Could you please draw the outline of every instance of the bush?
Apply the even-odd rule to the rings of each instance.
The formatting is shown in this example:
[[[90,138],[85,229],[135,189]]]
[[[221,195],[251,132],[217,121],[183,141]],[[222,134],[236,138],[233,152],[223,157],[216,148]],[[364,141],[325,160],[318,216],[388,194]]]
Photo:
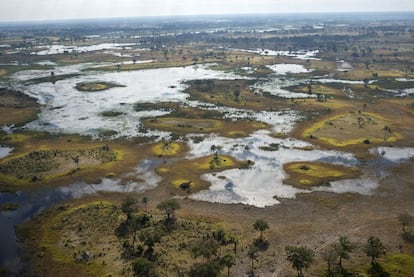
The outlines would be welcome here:
[[[409,231],[405,232],[403,232],[402,237],[405,241],[410,243],[414,243],[414,233],[413,233]]]
[[[368,271],[369,276],[374,277],[389,277],[390,275],[389,273],[385,272],[381,265],[378,263],[373,263]]]
[[[220,271],[221,269],[219,264],[215,261],[209,261],[205,263],[199,263],[194,265],[189,274],[190,277],[216,277],[220,276]]]

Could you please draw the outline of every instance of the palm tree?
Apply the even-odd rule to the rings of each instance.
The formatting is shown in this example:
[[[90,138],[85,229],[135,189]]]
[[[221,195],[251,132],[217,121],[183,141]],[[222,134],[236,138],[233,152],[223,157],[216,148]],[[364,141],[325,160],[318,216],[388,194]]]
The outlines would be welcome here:
[[[235,266],[235,256],[232,254],[226,254],[221,258],[220,263],[227,267],[227,276],[230,276],[230,269],[234,264]]]
[[[210,148],[210,149],[214,154],[214,160],[218,160],[218,155],[219,147],[215,145],[212,145]]]
[[[308,269],[313,262],[313,260],[314,254],[312,250],[305,246],[298,247],[294,246],[287,246],[285,249],[287,257],[287,260],[291,263],[292,267],[296,269],[297,271],[298,277],[304,276],[303,273],[303,269]]]
[[[251,259],[251,271],[253,274],[254,270],[254,261],[257,260],[258,256],[258,253],[259,249],[253,244],[249,246],[249,249],[247,254],[250,259]]]
[[[260,232],[260,240],[263,240],[263,234],[268,228],[269,230],[269,226],[267,222],[261,219],[257,219],[253,225],[253,226],[255,230]]]

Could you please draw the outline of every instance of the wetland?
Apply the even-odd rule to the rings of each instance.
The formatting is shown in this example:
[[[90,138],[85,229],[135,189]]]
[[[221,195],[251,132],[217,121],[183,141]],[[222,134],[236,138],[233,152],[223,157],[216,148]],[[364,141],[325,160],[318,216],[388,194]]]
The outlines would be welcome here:
[[[366,240],[371,236],[379,237],[387,250],[377,263],[388,276],[412,276],[414,272],[414,246],[412,236],[414,143],[414,56],[413,21],[410,14],[388,16],[368,14],[366,19],[356,20],[355,15],[345,14],[342,19],[325,15],[306,19],[277,16],[248,17],[250,25],[243,24],[245,17],[210,17],[198,24],[195,18],[118,21],[101,22],[93,27],[74,22],[49,34],[47,25],[35,24],[28,40],[26,26],[0,25],[0,221],[1,227],[0,276],[189,276],[198,276],[205,271],[216,276],[294,276],[295,271],[286,260],[287,246],[303,245],[313,250],[313,262],[306,274],[310,276],[327,276],[326,254],[343,235],[360,246],[344,264],[348,276],[373,276],[370,261],[363,251]],[[334,259],[335,270],[343,272]],[[261,229],[259,219],[268,225]]]

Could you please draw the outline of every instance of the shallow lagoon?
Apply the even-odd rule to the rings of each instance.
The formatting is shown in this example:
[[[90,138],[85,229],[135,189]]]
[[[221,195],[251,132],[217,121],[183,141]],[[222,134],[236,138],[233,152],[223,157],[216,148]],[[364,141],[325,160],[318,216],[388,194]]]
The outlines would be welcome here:
[[[139,183],[135,182],[123,183],[118,179],[113,180],[104,178],[100,184],[89,184],[82,182],[77,182],[65,187],[45,188],[23,191],[15,193],[0,193],[0,203],[15,203],[19,205],[17,210],[0,212],[0,233],[3,243],[0,249],[0,263],[10,269],[14,272],[18,272],[22,266],[19,256],[19,247],[16,238],[14,226],[29,220],[57,204],[70,200],[80,198],[86,195],[98,195],[102,192],[121,192],[125,193],[132,192],[139,193],[157,186],[160,181],[160,177],[155,174],[153,169],[156,164],[152,161],[146,160],[136,167],[135,172],[129,173],[140,178],[145,181]]]
[[[357,180],[333,181],[329,187],[318,187],[305,190],[282,184],[287,175],[283,170],[283,164],[295,161],[322,161],[352,166],[358,165],[357,159],[348,153],[324,150],[301,150],[305,147],[312,147],[309,143],[290,138],[286,139],[270,137],[271,132],[289,133],[299,118],[296,112],[288,110],[268,112],[257,112],[217,106],[187,100],[188,96],[184,91],[187,86],[184,81],[199,79],[231,79],[242,78],[234,74],[213,70],[207,65],[153,69],[134,71],[81,73],[82,75],[59,81],[54,84],[48,82],[44,83],[23,85],[24,92],[37,99],[43,106],[39,119],[26,125],[26,128],[57,133],[74,133],[98,137],[104,131],[116,132],[112,137],[131,137],[144,134],[139,132],[140,120],[145,117],[157,117],[168,113],[168,111],[134,111],[133,105],[138,102],[152,102],[171,101],[184,102],[191,106],[223,112],[225,118],[236,120],[250,118],[269,124],[271,129],[257,132],[246,138],[233,139],[220,137],[213,134],[208,136],[201,142],[195,143],[190,141],[189,159],[210,155],[211,144],[222,146],[220,153],[232,156],[240,160],[252,160],[256,164],[247,170],[232,169],[216,174],[206,174],[201,177],[212,184],[211,189],[190,196],[194,199],[225,203],[242,203],[260,207],[277,204],[279,198],[294,198],[297,193],[324,190],[334,192],[354,192],[369,194],[377,185],[378,178],[365,172],[363,176]],[[292,92],[282,89],[282,86],[300,84],[306,80],[278,78],[277,74],[310,72],[304,67],[296,64],[277,64],[269,67],[276,72],[269,79],[257,84],[256,88],[268,91],[279,96],[285,93],[287,97],[309,97],[308,94]],[[116,83],[124,86],[97,92],[81,92],[74,88],[78,82],[103,82]],[[113,181],[106,179],[99,185],[85,185],[78,190],[81,196],[89,191],[120,191],[119,180]],[[81,64],[74,66],[57,67],[55,71],[61,74],[78,73],[83,69],[91,66],[91,64]],[[11,76],[17,81],[33,79],[33,71],[22,71]],[[260,147],[276,144],[280,147],[275,151],[265,151]],[[121,191],[136,191],[137,185],[123,186]],[[165,137],[170,133],[154,131],[147,134]],[[103,111],[120,112],[115,116],[102,116]],[[50,73],[47,71],[37,71],[36,77]],[[317,79],[322,82],[333,82],[342,80]]]
[[[321,60],[315,56],[321,51],[317,50],[308,50],[288,51],[279,51],[268,49],[257,49],[253,50],[239,49],[231,49],[229,50],[242,51],[246,52],[255,53],[264,56],[284,56],[291,57],[296,59],[305,60]]]
[[[267,67],[272,70],[278,75],[282,75],[298,73],[308,73],[312,71],[313,70],[306,69],[303,65],[295,64],[276,64],[274,65],[268,65]]]
[[[98,136],[103,131],[115,131],[118,137],[125,136],[137,136],[141,117],[158,116],[166,112],[135,112],[132,105],[138,102],[183,101],[189,96],[183,92],[186,87],[183,81],[198,79],[234,79],[238,76],[231,73],[226,73],[209,69],[208,65],[194,66],[117,72],[87,74],[59,81],[54,84],[49,82],[24,86],[19,89],[37,99],[40,104],[44,105],[38,120],[28,124],[27,128],[55,133],[59,132]],[[75,89],[76,84],[82,82],[97,82],[103,82],[116,83],[125,86],[97,92],[81,92]],[[79,65],[77,66],[63,67],[59,69],[59,74],[67,74],[77,72],[88,65]],[[17,80],[27,80],[34,72],[21,72],[12,76]],[[104,117],[100,114],[105,111],[120,111],[122,115],[114,117]],[[39,71],[36,76],[43,76],[51,72]]]
[[[261,207],[270,206],[279,203],[278,198],[295,198],[296,193],[312,191],[295,188],[289,185],[283,184],[283,180],[287,177],[282,167],[286,163],[296,161],[328,161],[331,163],[353,166],[358,165],[358,161],[351,154],[337,151],[316,150],[301,150],[305,147],[312,146],[308,143],[291,138],[285,139],[281,139],[270,137],[267,131],[260,131],[247,138],[233,139],[211,136],[199,143],[190,143],[191,151],[187,158],[192,158],[199,157],[211,154],[210,149],[211,145],[217,145],[221,147],[220,154],[229,155],[241,160],[251,160],[256,163],[249,169],[234,169],[228,170],[218,173],[202,175],[202,178],[213,184],[209,190],[203,191],[191,196],[192,199],[224,203],[241,203]],[[260,149],[262,146],[277,145],[279,146],[277,151],[268,151]],[[349,186],[347,191],[359,191],[355,187]]]
[[[13,148],[8,147],[4,147],[0,145],[0,159],[1,159],[9,155],[13,150]]]
[[[44,50],[36,51],[31,53],[31,54],[40,55],[52,55],[65,53],[88,52],[92,51],[96,51],[110,49],[131,49],[131,46],[137,45],[133,43],[101,43],[103,44],[99,44],[87,46],[78,46],[56,45],[52,45],[40,46],[37,48],[47,48]]]

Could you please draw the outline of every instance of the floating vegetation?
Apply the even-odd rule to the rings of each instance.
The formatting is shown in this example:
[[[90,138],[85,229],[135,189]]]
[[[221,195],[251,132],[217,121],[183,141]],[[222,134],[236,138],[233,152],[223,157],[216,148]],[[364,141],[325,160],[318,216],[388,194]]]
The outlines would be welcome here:
[[[82,91],[90,92],[101,91],[116,87],[125,87],[124,85],[116,84],[117,83],[103,82],[80,82],[82,83],[77,83],[75,87],[77,90]]]

